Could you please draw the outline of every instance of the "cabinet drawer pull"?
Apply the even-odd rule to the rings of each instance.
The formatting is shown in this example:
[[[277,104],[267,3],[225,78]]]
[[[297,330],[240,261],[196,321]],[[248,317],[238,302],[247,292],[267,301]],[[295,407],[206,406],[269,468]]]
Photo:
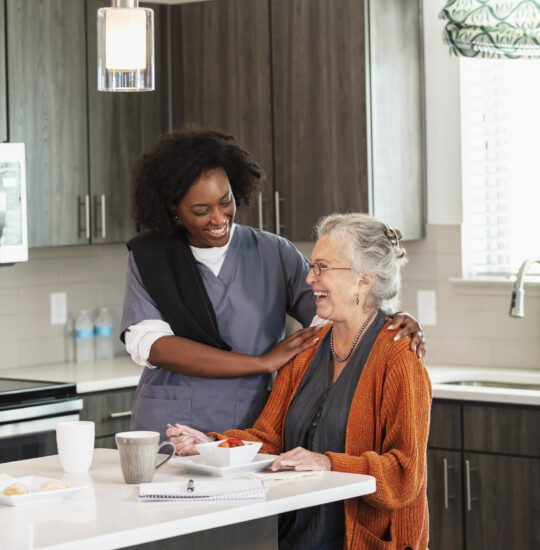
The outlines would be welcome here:
[[[466,469],[466,491],[467,511],[471,512],[472,508],[472,503],[478,499],[471,497],[471,472],[476,470],[470,466],[470,461],[466,459],[465,463]]]
[[[264,230],[264,220],[263,203],[263,199],[262,192],[259,192],[258,195],[257,199],[258,209],[258,226],[260,230]]]
[[[275,191],[274,197],[275,219],[275,232],[277,235],[281,235],[281,227],[282,229],[281,220],[281,212],[280,207],[283,200],[280,196],[279,191]]]
[[[110,414],[109,417],[111,419],[123,418],[127,417],[131,417],[132,412],[131,410],[127,410],[129,411],[115,412]]]
[[[101,238],[105,239],[107,234],[106,227],[106,195],[103,194],[94,196],[94,208],[95,212],[94,217],[95,226],[94,231],[96,237],[99,237],[101,232]],[[98,215],[99,217],[99,224],[98,221]]]
[[[79,222],[78,227],[78,237],[79,239],[83,233],[86,237],[86,239],[90,239],[90,199],[89,195],[85,195],[84,198],[78,197],[78,218]],[[84,215],[81,215],[81,208],[84,208]],[[84,228],[82,221],[84,218]]]
[[[444,489],[444,508],[448,510],[449,504],[449,500],[453,499],[453,496],[449,496],[448,477],[448,471],[454,468],[452,465],[448,465],[448,460],[445,458],[443,461]]]

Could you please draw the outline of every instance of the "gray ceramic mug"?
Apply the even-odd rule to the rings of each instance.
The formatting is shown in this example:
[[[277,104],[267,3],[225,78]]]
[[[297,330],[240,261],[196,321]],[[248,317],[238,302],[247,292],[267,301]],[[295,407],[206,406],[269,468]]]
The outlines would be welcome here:
[[[125,482],[129,484],[145,483],[151,481],[155,471],[165,464],[168,460],[174,456],[176,450],[173,444],[169,442],[164,442],[160,444],[160,436],[159,432],[149,431],[133,431],[129,432],[122,432],[115,435],[116,444],[119,451],[121,468]],[[170,454],[164,457],[162,461],[156,464],[156,459],[159,451],[166,446],[171,446]]]

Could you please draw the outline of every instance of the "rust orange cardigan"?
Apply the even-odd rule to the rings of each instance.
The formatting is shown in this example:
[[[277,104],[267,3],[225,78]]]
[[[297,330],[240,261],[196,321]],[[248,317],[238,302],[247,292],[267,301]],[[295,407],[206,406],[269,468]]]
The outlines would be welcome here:
[[[403,550],[408,547],[417,550],[426,550],[428,539],[428,511],[426,491],[426,456],[431,400],[431,385],[424,365],[409,348],[409,337],[394,343],[395,332],[387,331],[388,322],[378,335],[364,368],[351,404],[346,431],[345,453],[328,452],[334,471],[371,475],[376,477],[376,493],[345,501],[345,525],[347,548],[362,550]],[[223,434],[211,434],[220,438],[233,437],[264,442],[260,452],[275,454],[283,452],[284,424],[288,409],[315,352],[318,344],[298,355],[280,370],[267,404],[253,427],[246,430],[231,430]],[[326,326],[317,334],[321,339],[330,327]]]

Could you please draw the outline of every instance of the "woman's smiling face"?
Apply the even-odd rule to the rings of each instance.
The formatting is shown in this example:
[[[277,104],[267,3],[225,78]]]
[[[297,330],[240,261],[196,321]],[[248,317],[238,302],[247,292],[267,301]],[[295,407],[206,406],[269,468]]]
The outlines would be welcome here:
[[[175,212],[179,219],[186,228],[190,245],[201,248],[218,247],[224,246],[229,242],[231,226],[234,220],[236,212],[236,204],[226,172],[221,168],[215,168],[204,173],[195,181],[179,204]]]
[[[340,240],[329,236],[323,236],[316,243],[311,256],[313,264],[317,263],[321,268],[321,273],[318,277],[311,268],[306,279],[307,283],[311,285],[315,296],[318,316],[322,318],[337,321],[345,320],[350,317],[355,305],[355,297],[358,290],[358,279],[352,270],[350,264],[343,251],[343,245]]]

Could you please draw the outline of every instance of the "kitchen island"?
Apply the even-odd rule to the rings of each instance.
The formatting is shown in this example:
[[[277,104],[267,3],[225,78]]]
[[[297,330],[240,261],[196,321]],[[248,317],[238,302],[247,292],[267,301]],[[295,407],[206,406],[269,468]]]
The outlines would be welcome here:
[[[375,479],[370,476],[332,472],[320,472],[313,476],[293,480],[269,482],[267,498],[263,500],[200,502],[139,502],[137,498],[138,485],[126,485],[122,477],[117,450],[96,449],[90,471],[86,474],[64,474],[57,455],[0,465],[0,472],[17,477],[31,475],[60,479],[72,486],[87,485],[85,489],[61,501],[27,507],[14,507],[0,506],[0,547],[7,550],[55,549],[59,550],[108,549],[133,547],[142,548],[186,548],[277,548],[277,514],[293,510],[364,495],[375,491]],[[154,475],[153,482],[196,479],[200,476],[184,474],[173,463],[173,459]]]

